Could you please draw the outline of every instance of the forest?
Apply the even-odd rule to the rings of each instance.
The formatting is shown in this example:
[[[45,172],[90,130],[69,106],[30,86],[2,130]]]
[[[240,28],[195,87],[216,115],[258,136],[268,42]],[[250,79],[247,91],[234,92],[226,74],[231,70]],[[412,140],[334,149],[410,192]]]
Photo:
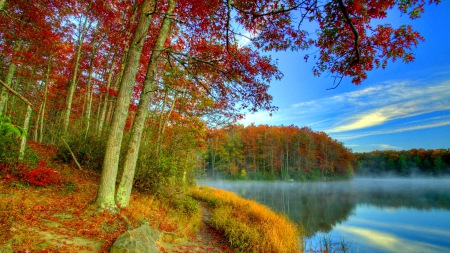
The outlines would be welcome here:
[[[439,176],[450,175],[450,149],[438,149],[434,150],[414,149],[409,150],[395,151],[393,150],[375,151],[364,153],[355,153],[356,161],[355,175],[366,176],[381,176],[422,177],[435,177]]]
[[[0,159],[2,164],[24,163],[31,170],[45,164],[29,147],[31,142],[59,147],[55,160],[76,163],[78,168],[92,170],[100,174],[95,205],[100,209],[115,212],[121,207],[128,206],[132,189],[155,192],[188,185],[194,181],[196,167],[205,170],[210,174],[220,171],[226,176],[237,177],[287,179],[305,179],[327,178],[334,174],[351,174],[351,153],[325,134],[295,127],[237,126],[223,135],[225,139],[216,139],[214,131],[221,132],[221,128],[242,118],[246,113],[260,110],[277,111],[268,90],[272,80],[281,79],[283,75],[268,52],[314,49],[314,54],[305,53],[304,59],[316,61],[311,74],[318,76],[326,74],[337,87],[345,77],[355,84],[363,82],[371,70],[386,67],[391,60],[414,61],[413,48],[424,38],[409,25],[393,27],[389,24],[375,26],[371,21],[385,18],[389,10],[395,7],[412,19],[419,18],[424,9],[425,0],[391,1],[347,1],[339,0],[322,3],[313,0],[301,1],[256,0],[252,1],[195,1],[173,0],[162,1],[146,0],[127,1],[73,0],[66,1],[52,0],[33,1],[21,0],[0,0],[0,126],[1,136]],[[303,29],[305,22],[316,22],[318,29],[315,33]],[[239,44],[242,39],[250,40],[248,45]],[[204,151],[208,155],[204,163]]]
[[[225,178],[230,179],[277,180],[293,180],[297,181],[316,180],[347,179],[353,177],[354,157],[352,151],[336,140],[331,138],[325,132],[315,132],[306,127],[288,126],[276,126],[260,125],[256,126],[252,124],[246,127],[239,125],[233,125],[228,127],[208,130],[207,143],[207,151],[205,155],[204,170],[204,176],[215,179]]]

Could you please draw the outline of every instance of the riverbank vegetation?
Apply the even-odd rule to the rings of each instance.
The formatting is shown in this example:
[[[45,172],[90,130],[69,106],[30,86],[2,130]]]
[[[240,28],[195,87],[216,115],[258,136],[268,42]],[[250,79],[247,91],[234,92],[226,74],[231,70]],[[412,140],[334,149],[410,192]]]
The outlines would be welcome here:
[[[403,177],[414,176],[437,177],[446,175],[450,175],[450,149],[438,149],[434,150],[414,149],[409,150],[395,151],[394,150],[378,151],[363,153],[355,153],[357,164],[354,174],[362,176],[398,176]]]
[[[336,140],[331,138],[325,132],[315,132],[306,127],[286,126],[249,125],[245,127],[241,125],[231,125],[223,128],[210,130],[207,137],[207,151],[204,166],[204,176],[214,179],[220,178],[231,179],[274,180],[288,180],[292,179],[297,181],[314,180],[348,179],[353,176],[354,156],[352,151]]]
[[[278,215],[267,207],[256,202],[243,199],[232,193],[222,190],[214,189],[207,187],[201,187],[191,190],[191,196],[203,202],[211,208],[211,214],[209,221],[215,228],[223,232],[231,246],[237,248],[241,252],[276,252],[281,253],[296,252],[300,252],[299,245],[301,246],[299,229],[285,217]]]

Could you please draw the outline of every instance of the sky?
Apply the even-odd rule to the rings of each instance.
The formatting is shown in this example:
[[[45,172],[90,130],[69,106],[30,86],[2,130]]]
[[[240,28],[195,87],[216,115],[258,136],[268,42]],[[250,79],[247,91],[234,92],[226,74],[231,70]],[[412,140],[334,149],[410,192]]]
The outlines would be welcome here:
[[[333,87],[333,78],[324,74],[320,77],[314,77],[312,71],[314,61],[305,62],[303,58],[307,52],[283,52],[271,53],[272,58],[277,60],[279,69],[283,72],[284,76],[281,81],[272,81],[269,92],[273,97],[273,104],[280,109],[271,115],[263,111],[248,115],[238,123],[245,125],[252,124],[309,126],[313,131],[322,131],[356,152],[369,152],[375,150],[407,150],[415,148],[432,149],[450,148],[450,1],[443,1],[438,5],[425,5],[425,12],[420,19],[412,20],[394,10],[382,23],[390,23],[394,28],[404,24],[409,24],[425,38],[413,51],[415,58],[413,63],[405,63],[401,61],[389,62],[385,70],[379,69],[368,72],[368,78],[360,85],[352,84],[350,78],[344,78],[337,89],[326,90]]]

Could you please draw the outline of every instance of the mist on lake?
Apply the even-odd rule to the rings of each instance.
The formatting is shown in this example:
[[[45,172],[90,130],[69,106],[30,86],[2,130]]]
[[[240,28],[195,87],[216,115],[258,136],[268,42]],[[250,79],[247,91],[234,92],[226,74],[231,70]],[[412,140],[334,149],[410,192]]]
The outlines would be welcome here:
[[[387,234],[385,238],[397,238],[397,241],[406,240],[411,240],[426,244],[435,245],[439,250],[427,250],[431,252],[437,252],[443,249],[450,249],[450,178],[356,178],[349,181],[327,182],[268,182],[236,181],[199,181],[198,185],[205,185],[234,192],[245,198],[255,200],[269,207],[278,212],[288,215],[291,220],[303,226],[306,237],[313,237],[317,234],[338,233],[338,240],[344,233],[352,237],[349,241],[368,232],[368,238],[376,238],[375,233]],[[384,249],[381,244],[375,246],[369,242],[353,242],[367,252],[396,252],[391,249]],[[422,233],[416,230],[429,231],[436,230],[443,232],[433,236]],[[402,229],[394,232],[390,231],[394,225]],[[407,227],[414,227],[415,231],[404,229]],[[392,218],[395,213],[401,216],[400,218]],[[396,220],[403,220],[401,224],[395,224]],[[365,230],[369,228],[373,229],[370,233]],[[434,222],[439,217],[444,220]],[[349,231],[353,231],[355,235],[349,235]],[[439,212],[438,216],[431,211]],[[418,238],[418,234],[425,238]],[[351,227],[346,223],[351,222]],[[360,222],[364,219],[364,224]]]

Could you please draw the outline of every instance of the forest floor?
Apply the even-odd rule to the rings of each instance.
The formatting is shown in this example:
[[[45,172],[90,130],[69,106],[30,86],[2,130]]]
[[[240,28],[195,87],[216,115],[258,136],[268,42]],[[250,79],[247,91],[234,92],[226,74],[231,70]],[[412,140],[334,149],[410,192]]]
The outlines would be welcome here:
[[[200,212],[197,218],[187,217],[181,214],[165,200],[153,195],[137,193],[133,192],[129,207],[121,209],[120,214],[111,214],[107,212],[98,213],[93,204],[95,200],[99,178],[99,173],[85,170],[81,171],[74,166],[53,160],[56,151],[54,147],[32,144],[33,148],[46,163],[60,175],[58,183],[45,186],[37,186],[18,180],[18,175],[21,170],[27,170],[19,165],[0,165],[0,253],[7,252],[109,252],[111,246],[119,235],[130,229],[137,228],[144,220],[155,229],[172,233],[177,235],[175,239],[159,243],[160,251],[165,252],[233,252],[223,235],[208,224],[209,211],[199,203]]]

